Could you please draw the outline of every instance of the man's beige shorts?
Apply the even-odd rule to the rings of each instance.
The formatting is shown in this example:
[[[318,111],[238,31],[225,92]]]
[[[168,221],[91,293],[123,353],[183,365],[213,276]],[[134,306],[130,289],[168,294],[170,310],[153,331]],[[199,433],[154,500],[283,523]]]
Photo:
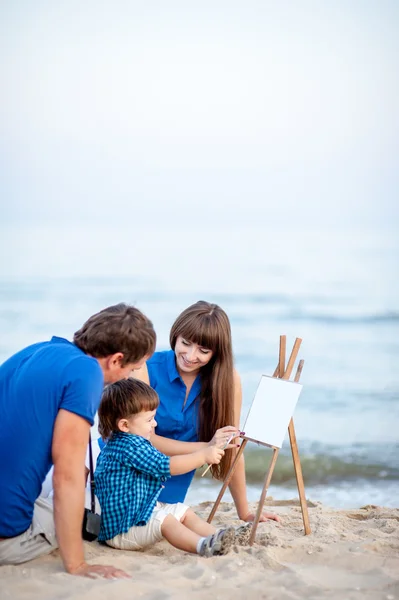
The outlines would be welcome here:
[[[35,501],[32,524],[25,532],[15,537],[6,539],[0,542],[0,565],[13,564],[19,564],[49,553],[56,549],[58,545],[55,534],[55,529],[53,517],[53,505],[51,500],[40,497]]]
[[[156,506],[150,519],[146,525],[142,526],[134,526],[127,532],[116,536],[105,543],[111,547],[123,550],[140,550],[162,540],[163,536],[161,531],[161,527],[164,520],[169,514],[173,515],[180,522],[189,508],[189,507],[181,503],[171,504],[157,502]]]

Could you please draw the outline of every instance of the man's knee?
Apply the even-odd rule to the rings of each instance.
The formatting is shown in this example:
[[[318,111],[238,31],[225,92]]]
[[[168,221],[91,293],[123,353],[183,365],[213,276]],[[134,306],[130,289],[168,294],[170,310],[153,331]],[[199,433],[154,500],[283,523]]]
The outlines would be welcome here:
[[[0,542],[0,565],[11,564],[17,564],[24,563],[39,557],[50,553],[56,549],[56,545],[51,544],[44,534],[33,535],[31,526],[26,532],[18,536]]]

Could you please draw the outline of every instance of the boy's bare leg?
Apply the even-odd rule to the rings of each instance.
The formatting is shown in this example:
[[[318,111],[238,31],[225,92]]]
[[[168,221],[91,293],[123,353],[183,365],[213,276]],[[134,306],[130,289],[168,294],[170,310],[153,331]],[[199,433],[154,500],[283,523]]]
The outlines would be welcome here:
[[[216,532],[216,528],[202,519],[198,516],[189,508],[184,515],[182,519],[181,523],[190,530],[196,533],[202,537],[206,537],[215,533]]]
[[[191,530],[179,521],[172,515],[168,513],[161,526],[161,530],[162,534],[167,541],[175,547],[181,550],[193,553],[197,553],[197,544],[201,536]]]

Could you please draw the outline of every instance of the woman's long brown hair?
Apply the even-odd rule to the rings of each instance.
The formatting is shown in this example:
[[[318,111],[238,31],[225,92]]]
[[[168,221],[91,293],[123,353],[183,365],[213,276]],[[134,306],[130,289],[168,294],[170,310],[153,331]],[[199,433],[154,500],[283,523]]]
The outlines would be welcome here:
[[[216,430],[227,425],[234,425],[234,395],[233,372],[233,357],[230,322],[225,312],[217,305],[203,301],[199,301],[182,312],[176,320],[171,329],[170,336],[170,346],[174,350],[178,335],[186,340],[213,351],[213,355],[209,363],[200,369],[201,383],[198,436],[200,441],[207,442],[211,440]],[[219,465],[213,465],[211,469],[213,476],[219,479],[225,479],[233,459],[233,451],[228,449]]]

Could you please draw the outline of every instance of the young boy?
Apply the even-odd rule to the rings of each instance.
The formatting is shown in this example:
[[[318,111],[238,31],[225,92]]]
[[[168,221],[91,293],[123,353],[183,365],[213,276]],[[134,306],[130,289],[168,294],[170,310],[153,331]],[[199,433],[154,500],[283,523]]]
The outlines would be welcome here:
[[[231,527],[217,531],[214,527],[201,519],[187,506],[181,503],[173,504],[158,503],[157,499],[162,489],[162,482],[172,475],[183,474],[201,466],[205,463],[218,464],[224,454],[223,450],[214,446],[188,454],[169,457],[154,448],[150,440],[156,426],[155,416],[159,401],[157,393],[145,383],[134,379],[127,379],[108,386],[104,391],[99,409],[99,432],[108,441],[98,458],[95,474],[95,490],[101,506],[101,529],[98,539],[115,548],[126,550],[138,550],[154,544],[164,538],[176,548],[204,556],[224,555],[234,544],[248,544],[250,533],[250,524],[235,529]]]

